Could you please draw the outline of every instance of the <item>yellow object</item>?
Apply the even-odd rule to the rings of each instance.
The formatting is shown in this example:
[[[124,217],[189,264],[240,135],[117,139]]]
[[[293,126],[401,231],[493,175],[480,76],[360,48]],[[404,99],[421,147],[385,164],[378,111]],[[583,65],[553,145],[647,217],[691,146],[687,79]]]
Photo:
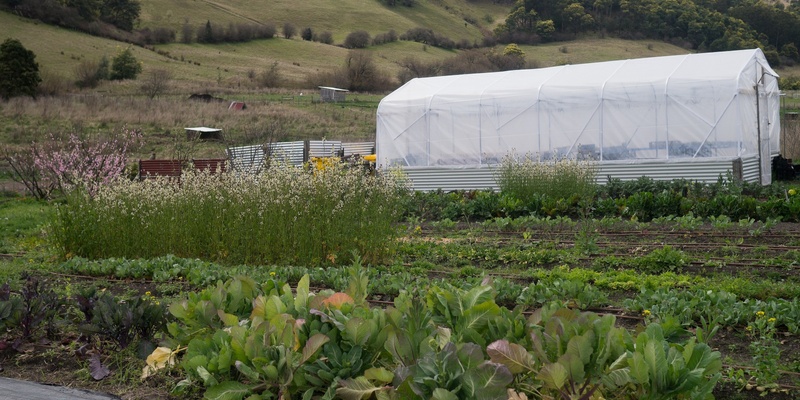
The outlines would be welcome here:
[[[364,162],[365,161],[372,162],[376,162],[377,157],[376,154],[371,154],[363,157]]]
[[[310,160],[316,171],[323,171],[333,169],[341,160],[337,157],[311,157]]]

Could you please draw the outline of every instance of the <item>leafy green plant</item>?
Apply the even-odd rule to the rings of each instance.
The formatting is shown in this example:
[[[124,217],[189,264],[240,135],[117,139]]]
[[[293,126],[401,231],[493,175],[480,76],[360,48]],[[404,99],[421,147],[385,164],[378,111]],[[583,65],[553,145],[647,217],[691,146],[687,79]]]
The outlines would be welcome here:
[[[560,303],[563,307],[572,306],[580,308],[587,308],[601,305],[607,302],[607,296],[594,286],[581,281],[560,279],[551,279],[539,281],[524,288],[520,296],[516,300],[518,304],[528,306],[541,306],[555,302]]]
[[[456,342],[472,342],[484,346],[491,338],[487,337],[489,324],[496,318],[500,316],[500,308],[494,301],[494,289],[490,286],[480,285],[468,290],[451,287],[446,288],[435,286],[429,289],[426,299],[427,305],[431,312],[431,318],[438,325],[447,327],[452,330],[453,335],[452,340]]]
[[[494,400],[507,399],[507,387],[513,380],[512,374],[505,365],[486,361],[482,349],[474,343],[465,343],[458,345],[448,342],[438,351],[428,352],[419,359],[417,363],[409,367],[401,367],[395,373],[394,384],[401,399],[434,399],[445,400],[467,398]]]
[[[623,362],[616,364],[623,367],[607,375],[603,381],[608,387],[626,391],[635,399],[667,399],[682,398],[703,399],[709,397],[721,375],[722,364],[720,354],[703,343],[696,343],[693,338],[683,345],[667,342],[664,338],[660,324],[649,324],[645,331],[638,335],[632,350]]]
[[[666,245],[660,249],[655,249],[648,254],[636,260],[636,268],[641,271],[653,274],[658,274],[666,272],[679,272],[684,266],[688,264],[686,255],[682,251],[675,249],[668,245]]]

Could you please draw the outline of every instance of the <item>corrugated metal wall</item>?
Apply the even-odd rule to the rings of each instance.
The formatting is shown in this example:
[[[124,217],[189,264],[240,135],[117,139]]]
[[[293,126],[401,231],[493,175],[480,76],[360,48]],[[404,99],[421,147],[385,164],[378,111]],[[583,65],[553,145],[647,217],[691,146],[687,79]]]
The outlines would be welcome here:
[[[302,165],[304,161],[304,142],[299,141],[297,142],[282,142],[270,143],[268,146],[270,153],[270,158],[276,162],[296,166]]]
[[[715,161],[639,164],[605,164],[598,166],[597,179],[598,183],[604,184],[608,181],[608,177],[624,180],[634,180],[644,176],[659,180],[687,179],[710,183],[717,182],[720,175],[724,178],[733,167],[733,160],[719,160]],[[447,191],[458,190],[491,189],[499,190],[491,168],[474,168],[452,169],[429,167],[410,167],[402,169],[411,182],[413,189],[419,191],[433,191],[439,189]],[[759,182],[758,158],[750,158],[742,161],[743,168],[743,179],[748,182]]]
[[[342,141],[329,141],[308,141],[309,149],[309,157],[328,157],[337,156],[342,147]]]
[[[344,150],[344,157],[351,156],[357,154],[362,156],[372,154],[374,154],[375,146],[375,142],[355,142],[351,143],[342,143],[342,147]]]
[[[759,182],[760,175],[759,166],[759,159],[754,157],[752,158],[744,159],[742,160],[743,180],[747,182]]]
[[[250,146],[231,147],[227,149],[228,158],[231,160],[231,166],[234,171],[237,171],[249,173],[256,173],[260,172],[264,165],[264,150],[262,145],[254,145]]]

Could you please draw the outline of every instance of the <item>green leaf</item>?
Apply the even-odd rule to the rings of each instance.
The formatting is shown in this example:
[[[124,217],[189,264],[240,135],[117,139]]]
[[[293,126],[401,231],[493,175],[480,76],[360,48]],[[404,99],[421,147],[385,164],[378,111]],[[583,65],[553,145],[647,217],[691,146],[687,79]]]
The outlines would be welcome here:
[[[463,317],[460,321],[460,329],[467,330],[471,329],[480,332],[487,326],[490,319],[499,315],[500,315],[500,309],[498,305],[492,301],[488,301],[471,307],[464,311]]]
[[[308,302],[310,280],[309,275],[305,274],[300,280],[297,285],[296,294],[294,302],[296,310],[307,310]]]
[[[451,336],[451,330],[446,327],[437,327],[436,332],[435,338],[438,348],[439,349],[443,349],[446,344],[450,342]]]
[[[302,356],[300,364],[304,363],[314,356],[319,349],[326,343],[331,340],[326,334],[318,333],[309,338],[304,347],[302,352]]]
[[[218,384],[218,382],[214,376],[203,366],[197,366],[196,370],[198,374],[203,381],[205,386],[214,386]]]
[[[649,383],[649,374],[646,362],[642,353],[637,352],[633,354],[633,358],[629,360],[630,369],[631,375],[636,383],[643,385]]]
[[[459,400],[457,395],[445,389],[440,388],[436,388],[433,392],[431,399],[432,400]]]
[[[373,321],[366,321],[358,317],[353,317],[345,323],[345,331],[347,334],[347,338],[355,345],[362,346],[367,342],[377,329]]]
[[[364,377],[369,380],[379,382],[385,384],[391,383],[394,378],[394,374],[386,369],[381,367],[382,368],[371,368],[367,369],[364,373]]]
[[[382,385],[377,387],[364,377],[362,376],[354,379],[348,379],[339,381],[341,387],[336,390],[336,395],[345,400],[357,400],[366,399],[370,397],[372,393],[383,389]]]
[[[414,354],[411,343],[408,337],[404,332],[394,330],[390,331],[384,346],[384,347],[392,356],[395,362],[405,365],[411,365],[415,363]]]
[[[224,326],[229,327],[238,326],[239,322],[239,318],[235,315],[226,313],[222,310],[218,310],[217,312],[220,319],[223,322]]]
[[[512,374],[518,374],[527,371],[533,371],[535,362],[532,356],[524,347],[514,343],[511,343],[506,340],[498,340],[488,346],[487,351],[491,361],[505,365]]]
[[[468,291],[462,298],[461,301],[462,306],[460,315],[464,315],[465,311],[478,305],[487,302],[493,302],[494,298],[493,291],[493,287],[489,286],[477,286]]]
[[[480,400],[505,400],[508,398],[507,393],[507,387],[513,380],[513,376],[506,366],[488,361],[487,361],[476,368],[466,371],[462,379],[463,389],[467,395],[466,398]]]
[[[568,371],[561,363],[551,363],[543,366],[537,375],[537,379],[543,381],[546,386],[558,390],[564,386],[568,378]]]
[[[252,381],[259,381],[259,374],[247,365],[242,362],[237,360],[235,364],[236,369],[245,376]]]
[[[249,387],[239,382],[231,381],[225,381],[208,389],[204,394],[204,398],[211,400],[240,400],[251,393],[251,391]]]

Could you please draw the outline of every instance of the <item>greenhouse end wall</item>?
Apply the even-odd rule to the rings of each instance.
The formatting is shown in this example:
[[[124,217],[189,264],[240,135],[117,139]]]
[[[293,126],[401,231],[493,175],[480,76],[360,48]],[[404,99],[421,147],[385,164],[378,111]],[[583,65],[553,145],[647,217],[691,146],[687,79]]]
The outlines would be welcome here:
[[[498,164],[502,158],[512,153],[548,160],[566,158],[598,161],[600,165],[670,163],[688,163],[700,168],[703,163],[767,158],[778,153],[780,125],[777,75],[769,66],[760,49],[637,59],[537,69],[414,79],[385,98],[379,105],[376,140],[377,156],[383,166],[400,166],[410,171],[415,168],[478,169]]]

